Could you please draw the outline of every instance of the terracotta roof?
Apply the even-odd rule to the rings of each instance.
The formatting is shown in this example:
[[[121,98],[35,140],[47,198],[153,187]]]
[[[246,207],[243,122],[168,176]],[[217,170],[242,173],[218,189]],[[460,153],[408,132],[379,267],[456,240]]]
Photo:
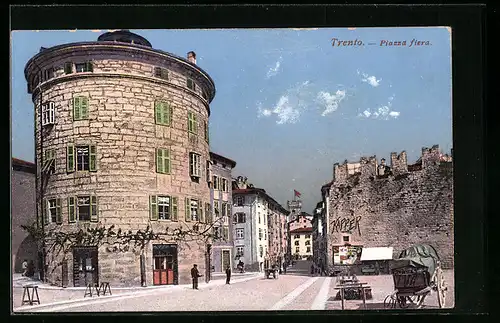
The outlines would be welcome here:
[[[36,167],[34,163],[30,162],[29,162],[15,158],[12,158],[12,165],[13,169],[20,171],[26,171],[31,173],[35,173],[36,171]]]
[[[236,162],[228,158],[221,155],[217,154],[213,152],[210,152],[210,155],[211,159],[218,159],[222,161],[230,164],[233,169],[236,165]]]
[[[313,228],[311,227],[308,227],[304,228],[298,228],[290,231],[290,233],[308,233],[313,231]]]

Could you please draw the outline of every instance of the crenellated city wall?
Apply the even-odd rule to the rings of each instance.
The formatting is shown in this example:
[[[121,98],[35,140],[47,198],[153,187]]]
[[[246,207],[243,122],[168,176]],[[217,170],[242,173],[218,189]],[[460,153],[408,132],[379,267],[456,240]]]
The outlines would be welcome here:
[[[350,245],[360,245],[364,247],[393,247],[395,258],[404,249],[414,244],[427,243],[435,246],[445,268],[453,267],[454,242],[453,233],[453,169],[451,156],[441,154],[438,145],[429,148],[423,148],[421,156],[416,163],[409,165],[407,161],[407,155],[404,151],[399,154],[391,153],[389,166],[377,161],[376,156],[360,158],[358,172],[349,172],[348,163],[334,164],[334,180],[330,188],[329,237],[328,256],[330,266],[333,261],[333,246],[345,245],[344,237],[348,236]]]

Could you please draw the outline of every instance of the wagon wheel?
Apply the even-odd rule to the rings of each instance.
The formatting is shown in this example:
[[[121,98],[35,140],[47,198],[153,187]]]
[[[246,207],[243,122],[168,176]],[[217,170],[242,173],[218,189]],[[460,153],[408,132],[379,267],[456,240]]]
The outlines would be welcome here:
[[[412,304],[418,304],[419,298],[421,296],[401,296],[397,298],[400,308],[407,308]]]
[[[384,300],[384,308],[395,308],[396,306],[397,301],[396,292],[393,293],[387,296]]]
[[[439,266],[437,269],[437,280],[436,284],[437,288],[437,294],[439,308],[444,308],[446,299],[446,294],[447,288],[442,269]]]
[[[416,308],[420,309],[421,308],[423,307],[424,301],[426,297],[428,294],[427,292],[426,294],[420,295],[418,296],[416,304]]]
[[[411,303],[407,302],[407,297],[405,296],[401,296],[397,297],[397,302],[400,308],[408,308],[410,304]]]

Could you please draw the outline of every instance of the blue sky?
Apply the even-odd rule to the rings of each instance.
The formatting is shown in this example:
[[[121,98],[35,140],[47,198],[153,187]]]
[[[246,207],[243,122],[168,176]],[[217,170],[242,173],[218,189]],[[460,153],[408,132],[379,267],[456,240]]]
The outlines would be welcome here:
[[[256,187],[261,187],[283,205],[292,198],[294,188],[302,193],[304,211],[311,213],[314,206],[321,198],[320,187],[332,179],[333,163],[346,160],[357,161],[362,156],[389,157],[390,152],[407,151],[410,164],[419,157],[423,146],[438,144],[445,153],[452,149],[451,93],[451,36],[448,28],[338,28],[298,30],[288,29],[166,30],[131,30],[149,40],[155,48],[183,56],[192,49],[197,53],[197,64],[211,75],[218,91],[211,105],[211,150],[235,160],[234,176],[245,175]],[[12,156],[29,161],[34,161],[33,116],[33,104],[28,93],[23,71],[28,60],[38,52],[39,48],[80,41],[94,41],[103,31],[14,31],[11,35],[12,115]],[[344,47],[332,46],[331,38],[363,41],[364,46]],[[378,46],[382,40],[407,42],[405,46]],[[408,47],[412,39],[428,41],[429,45]]]

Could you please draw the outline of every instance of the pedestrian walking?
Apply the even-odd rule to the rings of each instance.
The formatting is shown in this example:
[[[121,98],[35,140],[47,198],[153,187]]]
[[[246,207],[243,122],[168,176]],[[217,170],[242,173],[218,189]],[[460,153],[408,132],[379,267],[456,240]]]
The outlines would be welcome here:
[[[192,270],[191,268],[191,273],[193,289],[198,289],[198,278],[202,276],[200,275],[196,264],[194,264]]]
[[[230,266],[227,266],[225,273],[226,273],[226,284],[230,284],[231,274],[231,270]]]
[[[26,259],[25,258],[22,264],[22,269],[23,271],[22,276],[26,276],[27,273],[28,263]]]
[[[312,264],[310,268],[311,272],[311,275],[314,275],[314,265]]]
[[[288,264],[285,262],[283,266],[283,273],[286,274],[286,272]]]

